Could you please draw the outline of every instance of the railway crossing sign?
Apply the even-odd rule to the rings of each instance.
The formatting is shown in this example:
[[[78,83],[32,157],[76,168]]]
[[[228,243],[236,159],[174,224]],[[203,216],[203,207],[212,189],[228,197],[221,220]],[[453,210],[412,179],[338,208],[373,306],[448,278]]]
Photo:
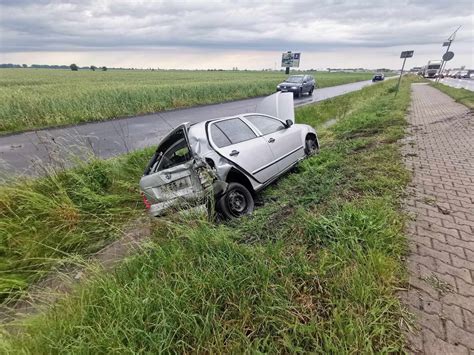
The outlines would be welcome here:
[[[414,51],[412,50],[410,51],[402,51],[400,57],[401,58],[409,58],[413,57]]]

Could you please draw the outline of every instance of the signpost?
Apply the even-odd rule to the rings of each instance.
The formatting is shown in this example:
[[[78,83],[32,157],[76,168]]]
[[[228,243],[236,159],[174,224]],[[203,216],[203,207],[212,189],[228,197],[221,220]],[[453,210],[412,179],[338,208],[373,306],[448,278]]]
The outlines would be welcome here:
[[[461,27],[460,25],[451,35],[448,39],[447,41],[443,42],[442,48],[443,47],[447,47],[446,51],[443,56],[442,58],[442,62],[440,66],[436,80],[436,82],[439,82],[440,76],[443,71],[447,61],[451,60],[454,56],[454,53],[449,51],[451,45],[455,38],[457,32]],[[446,58],[444,57],[448,58],[450,59],[444,59]],[[447,54],[450,53],[449,55]]]
[[[281,66],[286,68],[285,74],[289,74],[290,68],[291,67],[299,67],[300,57],[301,57],[301,53],[293,53],[289,51],[285,53],[282,53],[282,61]]]
[[[413,57],[414,51],[412,50],[410,51],[402,51],[400,57],[400,58],[404,58],[402,68],[400,74],[399,80],[398,80],[396,92],[395,97],[398,93],[400,84],[403,73],[404,68],[405,64],[407,58],[409,58]]]

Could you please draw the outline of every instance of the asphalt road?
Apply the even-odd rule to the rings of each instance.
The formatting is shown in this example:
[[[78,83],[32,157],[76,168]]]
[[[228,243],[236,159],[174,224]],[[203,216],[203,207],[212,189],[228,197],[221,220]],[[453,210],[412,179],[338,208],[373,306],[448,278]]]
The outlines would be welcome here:
[[[444,79],[440,79],[440,82],[446,85],[456,88],[463,88],[472,91],[474,91],[474,79],[462,79],[446,78],[442,78]]]
[[[102,158],[107,158],[149,146],[156,145],[171,129],[184,122],[197,122],[208,119],[233,115],[243,113],[254,112],[256,105],[262,98],[249,99],[150,114],[101,122],[90,123],[74,126],[22,133],[8,136],[0,137],[0,170],[4,176],[29,175],[40,175],[46,166],[52,166],[67,167],[72,165],[75,160],[93,154]],[[304,95],[301,99],[295,99],[295,106],[301,106],[358,90],[373,83],[369,80],[359,82],[324,88],[315,90],[312,97]]]

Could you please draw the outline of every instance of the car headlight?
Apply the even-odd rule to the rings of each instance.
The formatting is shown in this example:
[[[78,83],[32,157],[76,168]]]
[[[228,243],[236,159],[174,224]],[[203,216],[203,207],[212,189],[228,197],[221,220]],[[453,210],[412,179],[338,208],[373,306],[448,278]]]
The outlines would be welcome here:
[[[280,88],[282,86],[278,85],[277,84],[277,88]]]
[[[297,86],[292,86],[291,89],[297,89]]]

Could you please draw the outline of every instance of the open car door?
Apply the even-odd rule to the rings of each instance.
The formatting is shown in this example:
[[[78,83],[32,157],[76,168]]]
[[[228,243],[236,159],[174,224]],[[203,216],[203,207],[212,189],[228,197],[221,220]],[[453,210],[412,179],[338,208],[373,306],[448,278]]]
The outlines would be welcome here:
[[[277,92],[263,99],[257,106],[255,112],[264,114],[278,118],[284,122],[289,119],[295,124],[294,104],[293,97],[292,93]]]
[[[187,123],[179,126],[163,139],[149,163],[140,182],[140,186],[144,200],[152,215],[157,216],[164,214],[170,209],[188,208],[198,204],[202,204],[205,194],[205,188],[201,174],[204,167],[195,160],[189,145],[187,135],[188,127]]]

